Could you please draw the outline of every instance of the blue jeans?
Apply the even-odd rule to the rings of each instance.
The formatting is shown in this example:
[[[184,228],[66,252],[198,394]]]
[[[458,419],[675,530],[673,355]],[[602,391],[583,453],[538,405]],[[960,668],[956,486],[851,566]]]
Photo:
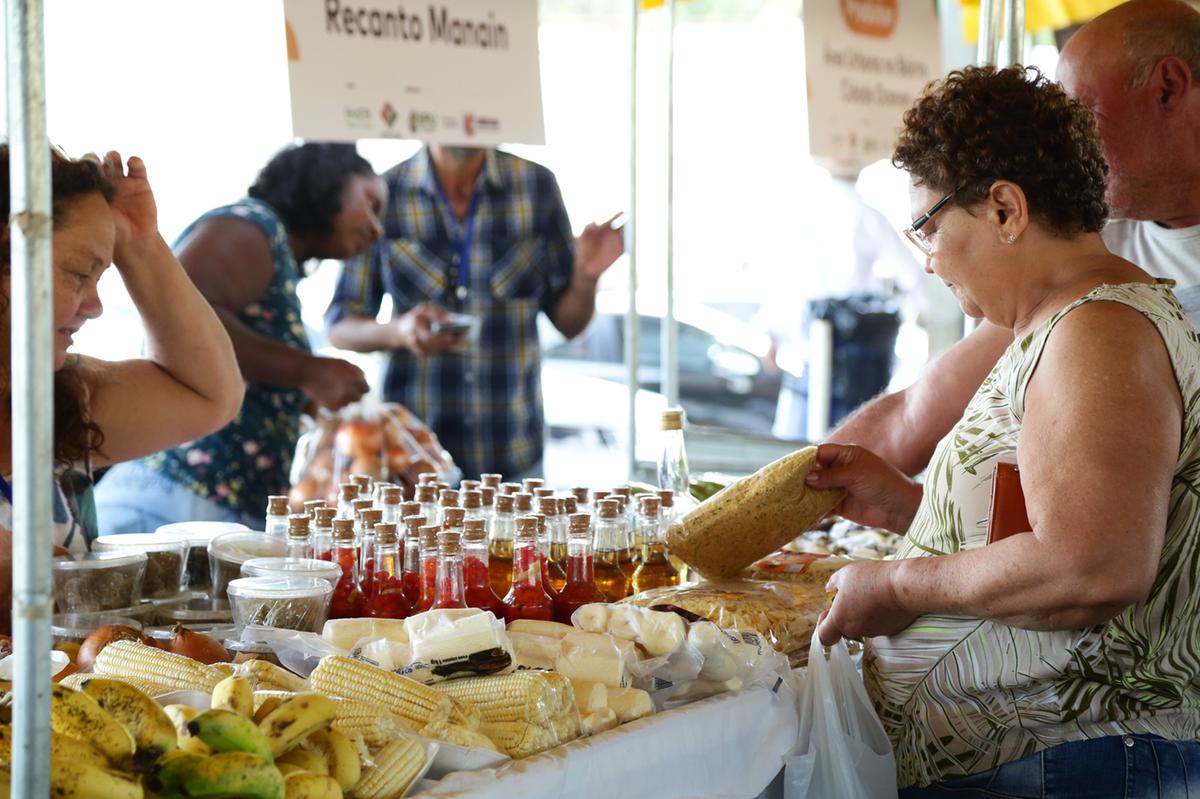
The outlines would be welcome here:
[[[141,532],[152,532],[163,524],[190,521],[215,521],[243,523],[253,530],[263,530],[264,517],[252,517],[224,507],[196,494],[187,488],[149,468],[138,460],[114,465],[97,484],[95,492],[99,531],[100,535]]]
[[[967,799],[971,797],[990,797],[1006,799],[1160,799],[1200,796],[1200,741],[1170,741],[1155,735],[1125,735],[1069,742],[967,777],[933,784],[925,788],[912,788],[900,791],[900,799]]]

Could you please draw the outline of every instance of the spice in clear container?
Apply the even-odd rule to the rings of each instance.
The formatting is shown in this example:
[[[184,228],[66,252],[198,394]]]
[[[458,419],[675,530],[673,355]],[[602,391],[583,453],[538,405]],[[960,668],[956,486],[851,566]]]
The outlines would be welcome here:
[[[188,542],[185,568],[186,586],[189,590],[207,595],[212,589],[212,577],[208,552],[208,545],[212,539],[222,534],[250,530],[246,526],[238,523],[221,522],[193,521],[174,523],[161,526],[155,530],[155,535],[176,536],[183,536]]]
[[[248,577],[232,580],[227,589],[235,622],[239,627],[254,626],[269,627],[319,633],[329,616],[331,597],[334,590],[327,580],[317,578],[289,577]]]
[[[52,562],[53,591],[57,613],[90,613],[130,608],[140,600],[143,580],[147,564],[147,555],[139,552],[109,552],[90,554],[78,560],[59,558]]]
[[[267,558],[253,558],[242,564],[241,573],[243,577],[309,577],[325,580],[335,587],[341,575],[341,569],[329,561],[309,558],[303,559],[271,557]]]
[[[251,531],[241,532],[227,533],[210,540],[208,547],[211,571],[213,575],[212,597],[222,600],[226,600],[226,590],[231,581],[240,577],[242,564],[253,558],[264,557],[286,557],[286,538]]]
[[[190,542],[182,535],[173,535],[146,533],[99,536],[92,543],[92,553],[125,552],[146,554],[146,564],[140,597],[150,599],[166,599],[179,596],[186,588],[187,579],[185,569]]]

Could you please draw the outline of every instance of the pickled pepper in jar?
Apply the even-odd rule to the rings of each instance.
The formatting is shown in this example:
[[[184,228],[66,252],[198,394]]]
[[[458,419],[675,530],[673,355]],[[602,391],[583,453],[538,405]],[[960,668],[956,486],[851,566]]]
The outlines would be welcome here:
[[[358,570],[359,551],[355,541],[354,524],[351,519],[335,519],[333,525],[333,548],[332,561],[341,568],[342,573],[332,593],[330,611],[330,618],[353,618],[361,616],[365,601],[360,585]]]
[[[434,601],[432,605],[433,609],[464,608],[468,607],[465,599],[461,537],[460,533],[454,530],[443,530],[438,536],[438,557]]]
[[[414,608],[419,604],[421,593],[420,528],[426,525],[426,519],[422,514],[404,516],[403,522],[405,527],[402,580],[406,597]]]
[[[372,581],[372,593],[364,612],[365,616],[379,618],[401,619],[407,617],[412,611],[411,603],[405,595],[402,577],[402,563],[396,525],[391,523],[380,523],[375,526],[375,571]]]
[[[569,517],[567,568],[567,577],[566,584],[554,600],[555,621],[565,624],[571,624],[571,616],[578,607],[586,604],[607,601],[606,597],[595,582],[590,523],[590,515],[578,512]]]
[[[438,554],[439,555],[438,539],[439,527],[435,525],[426,525],[419,528],[418,532],[420,544],[420,596],[416,606],[417,612],[423,612],[431,608],[436,598]]]
[[[505,621],[510,623],[518,619],[553,620],[554,614],[553,600],[544,589],[542,581],[542,564],[538,553],[537,536],[537,520],[529,515],[518,519],[516,537],[514,545],[512,586],[503,601]]]
[[[465,522],[465,530],[463,540],[463,566],[465,589],[465,597],[467,606],[491,611],[498,618],[504,618],[504,608],[502,600],[492,589],[490,579],[487,533],[485,523],[482,519],[470,519]]]

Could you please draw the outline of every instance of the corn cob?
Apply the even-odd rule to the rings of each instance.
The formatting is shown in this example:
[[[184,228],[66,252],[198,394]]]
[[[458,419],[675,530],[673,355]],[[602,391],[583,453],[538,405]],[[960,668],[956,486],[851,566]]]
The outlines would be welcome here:
[[[230,662],[218,662],[216,663],[210,664],[213,668],[221,672],[225,677],[232,676],[237,673],[237,665]]]
[[[554,715],[574,715],[579,711],[573,684],[569,679],[560,673],[552,671],[539,672],[551,687],[557,700]]]
[[[104,675],[108,679],[112,679],[129,684],[151,697],[171,692],[177,689],[168,685],[151,680],[141,679],[136,677],[112,675]],[[83,682],[90,678],[97,676],[97,674],[76,672],[62,679],[59,684],[74,690],[81,690]]]
[[[428,725],[419,732],[423,736],[469,748],[480,748],[499,752],[498,748],[486,735],[473,729],[452,723],[441,722]]]
[[[490,722],[484,721],[481,726],[481,732],[493,741],[502,752],[513,758],[521,758],[532,755],[553,747],[559,743],[552,730],[545,727],[520,721]]]
[[[544,725],[557,715],[562,715],[562,701],[556,694],[556,688],[543,672],[525,671],[506,675],[469,678],[445,681],[432,687],[477,710],[483,722],[521,721],[535,724]]]
[[[265,703],[270,700],[276,699],[283,701],[292,698],[296,692],[277,690],[257,690],[253,692],[253,700],[254,710],[257,711]]]
[[[566,743],[579,737],[582,731],[581,718],[578,712],[573,711],[559,715],[550,721],[549,727],[557,740],[558,744]]]
[[[300,692],[308,690],[307,680],[284,668],[265,660],[253,659],[240,664],[240,673],[250,681],[255,691],[279,691]]]
[[[450,723],[466,727],[472,730],[477,730],[482,720],[482,715],[479,709],[470,704],[451,697],[452,705],[450,715],[448,719]]]
[[[374,755],[375,765],[364,769],[360,780],[355,787],[353,794],[357,799],[401,799],[426,764],[425,751],[417,739],[406,736],[395,738]]]
[[[374,702],[401,719],[412,723],[419,728],[433,722],[447,721],[453,706],[450,697],[411,679],[346,656],[332,655],[324,658],[310,676],[309,682],[312,688],[331,696]]]
[[[188,657],[168,652],[130,640],[113,641],[103,648],[94,661],[93,670],[96,674],[121,678],[134,678],[159,683],[171,690],[198,690],[210,693],[217,683],[224,679],[222,672]]]
[[[352,699],[335,698],[337,709],[332,728],[349,738],[360,738],[372,749],[382,747],[402,732],[416,732],[418,728],[382,709],[375,703]]]

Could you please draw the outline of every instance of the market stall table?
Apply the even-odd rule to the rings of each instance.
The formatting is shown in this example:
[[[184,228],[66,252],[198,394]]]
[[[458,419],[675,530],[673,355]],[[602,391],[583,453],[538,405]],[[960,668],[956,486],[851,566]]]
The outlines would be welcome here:
[[[760,687],[724,694],[651,716],[590,738],[581,739],[535,756],[497,767],[450,774],[409,796],[426,798],[469,797],[476,799],[591,797],[610,798],[617,789],[623,799],[674,797],[724,797],[746,799],[760,795],[782,770],[782,756],[794,747],[799,729],[793,686],[781,684],[777,693]]]

